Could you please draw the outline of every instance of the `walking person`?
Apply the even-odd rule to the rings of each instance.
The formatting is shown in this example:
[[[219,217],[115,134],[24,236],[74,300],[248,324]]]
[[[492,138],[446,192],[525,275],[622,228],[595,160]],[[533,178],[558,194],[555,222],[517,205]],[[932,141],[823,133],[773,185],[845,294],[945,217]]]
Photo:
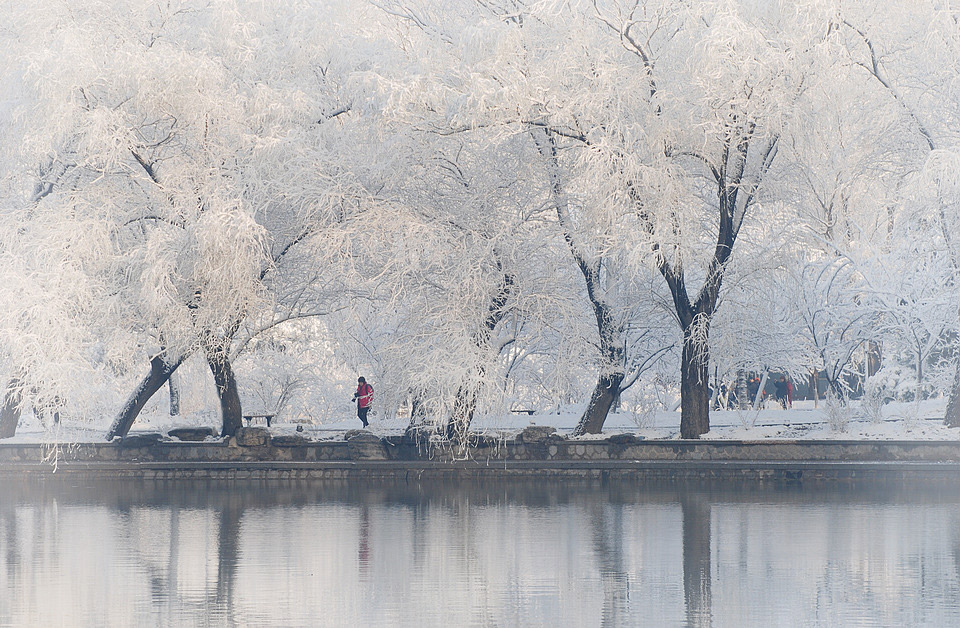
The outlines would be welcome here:
[[[792,408],[793,399],[794,393],[794,386],[791,379],[787,379],[787,402],[788,408]]]
[[[373,397],[373,387],[365,381],[365,377],[358,377],[358,386],[357,390],[354,394],[353,399],[357,404],[357,414],[362,423],[364,428],[368,427],[367,416],[369,412]]]

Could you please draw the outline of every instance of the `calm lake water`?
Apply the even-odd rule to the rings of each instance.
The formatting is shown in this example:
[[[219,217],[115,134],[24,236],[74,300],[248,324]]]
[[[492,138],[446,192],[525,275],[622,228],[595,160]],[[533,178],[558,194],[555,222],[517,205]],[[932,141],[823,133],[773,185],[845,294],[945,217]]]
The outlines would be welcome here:
[[[810,487],[727,489],[537,482],[371,484],[362,482],[110,482],[71,486],[68,481],[40,484],[3,480],[0,484],[0,626],[639,626],[960,626],[960,494],[955,490]]]

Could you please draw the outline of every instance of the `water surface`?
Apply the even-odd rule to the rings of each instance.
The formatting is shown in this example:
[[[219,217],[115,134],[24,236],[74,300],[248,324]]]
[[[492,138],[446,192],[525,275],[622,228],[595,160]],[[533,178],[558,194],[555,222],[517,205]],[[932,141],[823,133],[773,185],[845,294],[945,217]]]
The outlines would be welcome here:
[[[956,490],[829,486],[732,489],[540,482],[435,483],[293,482],[167,482],[33,483],[5,480],[0,485],[0,626],[139,626],[164,625],[257,626],[945,626],[960,625],[960,497]]]

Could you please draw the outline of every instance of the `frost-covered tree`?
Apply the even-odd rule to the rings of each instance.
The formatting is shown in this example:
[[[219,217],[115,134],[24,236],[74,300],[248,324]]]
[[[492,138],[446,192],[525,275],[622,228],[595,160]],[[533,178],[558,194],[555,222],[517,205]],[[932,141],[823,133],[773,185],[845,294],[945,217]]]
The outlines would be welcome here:
[[[744,220],[775,157],[785,121],[806,77],[819,67],[815,50],[828,25],[820,13],[753,9],[733,2],[701,3],[694,7],[669,2],[591,3],[556,12],[541,4],[492,5],[380,2],[387,12],[416,27],[439,53],[426,55],[435,65],[451,60],[441,71],[421,72],[414,81],[420,103],[444,115],[447,129],[488,129],[492,132],[539,130],[547,159],[554,149],[571,155],[578,175],[592,184],[591,212],[617,226],[617,237],[601,245],[631,244],[636,259],[646,262],[662,274],[672,295],[684,345],[682,435],[693,438],[708,430],[708,335],[724,272]],[[619,362],[618,343],[610,342],[604,363]],[[691,299],[688,283],[698,286]],[[609,318],[599,307],[598,320]]]
[[[241,402],[282,413],[296,403],[324,406],[360,369],[378,381],[378,407],[390,415],[409,405],[462,443],[476,414],[506,412],[512,402],[586,406],[576,433],[599,432],[608,413],[648,369],[679,365],[682,437],[698,437],[709,429],[710,389],[757,368],[824,372],[839,396],[867,346],[927,394],[957,354],[958,186],[958,12],[943,2],[819,1],[798,6],[733,0],[591,0],[581,3],[414,0],[180,3],[46,0],[31,8],[4,1],[0,32],[0,375],[8,384],[0,417],[0,436],[13,432],[21,409],[70,418],[116,412],[110,435],[124,435],[148,401],[186,360],[204,365],[216,383],[225,435],[240,426]],[[323,364],[330,381],[307,386],[321,371],[297,365],[297,357]],[[948,415],[960,418],[960,374]]]
[[[198,9],[187,4],[139,5],[119,2],[90,4],[70,11],[33,11],[22,15],[24,40],[7,54],[28,60],[18,121],[22,149],[10,163],[24,165],[50,194],[20,212],[19,219],[32,226],[55,217],[75,217],[89,224],[84,234],[101,233],[100,247],[70,249],[71,263],[90,270],[90,277],[118,302],[123,314],[108,318],[123,338],[132,335],[150,357],[151,373],[139,383],[118,415],[109,435],[124,435],[144,404],[186,357],[199,350],[205,356],[220,393],[224,435],[240,427],[240,400],[230,355],[232,342],[247,318],[273,310],[291,310],[290,293],[316,298],[317,274],[298,270],[317,263],[305,250],[326,251],[315,243],[329,225],[340,229],[359,208],[361,191],[337,165],[336,151],[351,148],[339,134],[343,92],[336,51],[322,47],[324,20],[309,20],[294,28],[292,15],[311,7],[279,3],[254,7],[227,3]],[[105,258],[101,268],[90,269],[89,259]]]
[[[562,163],[559,138],[553,129],[530,123],[532,137],[544,161],[545,177],[549,184],[551,202],[556,212],[556,223],[584,283],[585,293],[595,320],[600,372],[595,387],[573,435],[601,432],[605,419],[620,397],[661,355],[673,346],[656,322],[663,317],[654,298],[655,290],[649,283],[642,269],[631,268],[627,261],[629,248],[617,232],[619,225],[610,223],[602,213],[594,211],[590,204],[596,202],[583,182],[564,169],[566,164]]]
[[[449,136],[399,126],[394,137],[393,171],[384,176],[380,195],[393,205],[402,218],[380,220],[368,225],[367,260],[370,291],[379,302],[380,325],[392,330],[368,364],[378,363],[395,387],[442,424],[443,431],[454,440],[463,440],[482,399],[494,400],[503,390],[506,366],[501,359],[503,349],[513,343],[507,322],[523,316],[524,302],[543,292],[544,283],[536,281],[551,264],[534,271],[533,259],[553,254],[551,247],[538,251],[537,201],[526,186],[517,185],[517,170],[522,168],[523,152],[464,135]],[[363,324],[359,317],[352,324]]]
[[[918,237],[929,242],[940,242],[942,260],[957,259],[955,236],[959,187],[955,186],[960,124],[956,72],[960,56],[960,13],[950,3],[924,2],[887,3],[880,12],[872,3],[849,3],[838,11],[832,31],[848,52],[850,61],[874,89],[877,98],[886,101],[889,113],[881,119],[896,127],[901,139],[897,156],[902,173],[897,189],[899,202],[890,212],[890,231],[904,237]],[[960,425],[960,372],[959,368],[951,391],[946,420],[949,425]],[[889,264],[913,264],[909,257],[890,258]],[[903,294],[896,302],[910,303],[915,297]],[[925,225],[924,231],[902,227],[904,222],[910,225]],[[914,248],[909,245],[896,247],[902,253]]]

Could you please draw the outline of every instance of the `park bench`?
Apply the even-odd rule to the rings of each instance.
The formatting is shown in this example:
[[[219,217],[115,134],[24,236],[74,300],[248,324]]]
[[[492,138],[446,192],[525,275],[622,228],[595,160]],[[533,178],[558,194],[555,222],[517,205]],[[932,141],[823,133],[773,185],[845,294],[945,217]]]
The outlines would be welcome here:
[[[255,419],[264,419],[267,427],[271,427],[271,422],[275,414],[252,414],[250,415],[243,415],[243,419],[247,421],[248,426],[252,424]]]

